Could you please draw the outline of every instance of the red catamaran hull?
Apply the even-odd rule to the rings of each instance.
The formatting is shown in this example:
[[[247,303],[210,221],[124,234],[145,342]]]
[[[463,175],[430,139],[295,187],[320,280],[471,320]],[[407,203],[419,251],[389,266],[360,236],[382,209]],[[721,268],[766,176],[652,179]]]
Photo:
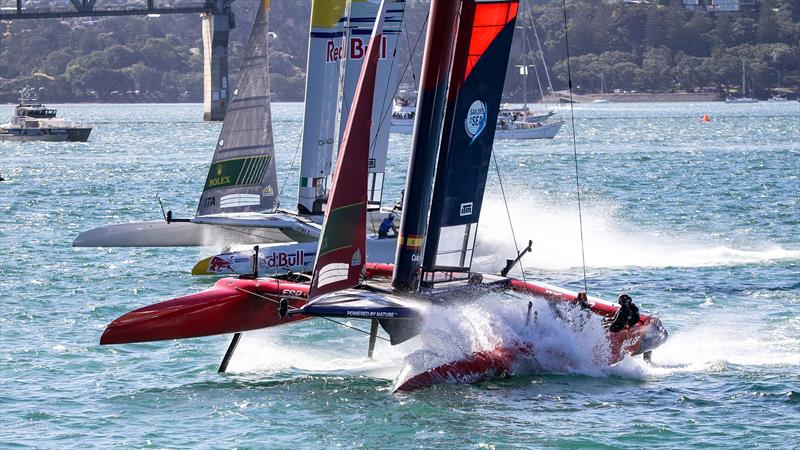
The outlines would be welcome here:
[[[287,299],[290,307],[297,308],[303,306],[310,285],[267,278],[257,279],[223,278],[208,290],[155,304],[127,313],[110,323],[101,337],[101,344],[117,344],[188,338],[239,332],[286,324],[309,318],[301,315],[290,315],[281,319],[278,308],[281,299]],[[512,373],[516,364],[530,357],[535,349],[527,344],[516,344],[511,346],[476,352],[464,358],[415,374],[401,372],[395,391],[407,391],[442,383],[473,383]],[[621,360],[625,354],[635,355],[654,349],[666,339],[667,334],[657,317],[642,314],[639,323],[618,333],[608,333],[611,352],[608,363],[613,364]],[[573,303],[576,299],[576,293],[542,283],[509,279],[509,288],[518,292],[546,298],[551,301]],[[393,264],[367,264],[365,268],[367,278],[392,276]],[[616,311],[617,305],[593,298],[592,312],[602,316],[612,316]]]
[[[306,319],[302,315],[280,318],[278,304],[281,298],[287,298],[290,307],[301,307],[308,292],[308,285],[277,280],[269,278],[253,279],[223,278],[208,290],[155,304],[126,313],[109,324],[100,340],[100,344],[116,344],[190,338],[260,329]]]

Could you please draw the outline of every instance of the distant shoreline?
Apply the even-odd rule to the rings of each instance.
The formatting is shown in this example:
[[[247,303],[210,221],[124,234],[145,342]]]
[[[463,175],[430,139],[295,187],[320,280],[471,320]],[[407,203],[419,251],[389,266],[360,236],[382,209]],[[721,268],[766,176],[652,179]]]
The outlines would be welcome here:
[[[610,103],[646,103],[650,102],[654,103],[659,102],[719,102],[724,100],[718,93],[629,93],[583,94],[572,94],[573,100],[577,103],[592,103],[604,100]],[[545,97],[545,102],[552,103],[557,103],[570,98],[569,91],[558,91],[559,96],[553,96]]]
[[[648,103],[671,102],[720,102],[724,100],[718,93],[635,93],[577,94],[573,93],[572,97],[576,103],[593,103],[603,99],[610,103]],[[66,101],[57,99],[45,99],[42,103],[63,104],[193,104],[202,103],[202,101],[155,101],[151,99],[138,101],[133,98],[128,98],[118,101],[100,101],[96,99],[71,99]],[[303,99],[281,99],[272,101],[278,103],[302,103]],[[543,99],[545,103],[560,103],[559,96],[548,96]],[[4,98],[0,104],[16,105],[18,101]],[[508,99],[504,98],[503,102],[514,103],[522,103],[522,99],[512,98]],[[570,96],[568,92],[560,92],[561,102],[568,100]]]

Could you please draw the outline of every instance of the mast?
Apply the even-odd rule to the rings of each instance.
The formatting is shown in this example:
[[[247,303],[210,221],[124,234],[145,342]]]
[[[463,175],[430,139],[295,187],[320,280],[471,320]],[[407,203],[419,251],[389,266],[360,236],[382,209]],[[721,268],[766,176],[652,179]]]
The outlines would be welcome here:
[[[742,98],[746,97],[746,79],[745,64],[745,60],[743,57],[742,62]]]
[[[298,203],[298,211],[302,214],[321,214],[327,197],[327,178],[331,171],[339,93],[340,63],[344,55],[343,42],[346,0],[314,0],[312,4],[309,37],[306,88]]]
[[[447,87],[451,66],[450,64],[455,42],[457,17],[461,0],[432,0],[421,74],[411,153],[405,191],[402,220],[398,238],[398,244],[392,283],[395,289],[402,292],[415,291],[419,285],[422,254],[427,228],[427,221],[432,191],[432,182],[436,161],[437,150],[441,137]]]
[[[523,60],[523,95],[524,105],[523,109],[527,112],[527,88],[528,68],[527,59],[528,55],[526,46],[527,38],[524,18],[523,16],[522,27],[522,38]],[[523,13],[524,15],[524,0],[522,1]]]

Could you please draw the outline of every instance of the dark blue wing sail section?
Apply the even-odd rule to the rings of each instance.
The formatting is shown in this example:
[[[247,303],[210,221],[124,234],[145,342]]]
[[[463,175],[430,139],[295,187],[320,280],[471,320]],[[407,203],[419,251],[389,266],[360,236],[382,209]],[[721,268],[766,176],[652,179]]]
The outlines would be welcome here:
[[[443,136],[441,141],[423,265],[425,271],[445,270],[452,271],[469,271],[486,182],[497,120],[517,11],[517,1],[483,1],[467,0],[463,3],[450,82]]]

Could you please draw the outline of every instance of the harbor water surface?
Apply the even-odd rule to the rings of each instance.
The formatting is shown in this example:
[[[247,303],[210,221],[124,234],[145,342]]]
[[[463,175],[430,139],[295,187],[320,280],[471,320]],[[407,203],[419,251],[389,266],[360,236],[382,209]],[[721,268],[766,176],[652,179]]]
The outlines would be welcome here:
[[[654,353],[652,366],[634,358],[607,369],[586,356],[593,337],[574,333],[544,313],[537,319],[536,344],[543,367],[502,380],[470,385],[445,385],[406,394],[392,394],[393,380],[409,351],[441,353],[520,338],[521,301],[498,295],[461,309],[443,312],[434,321],[437,332],[398,348],[379,342],[374,360],[366,358],[367,337],[329,322],[315,320],[246,334],[226,374],[215,373],[230,336],[105,347],[97,344],[106,324],[129,310],[210,287],[215,280],[190,276],[191,267],[216,248],[73,248],[70,243],[81,231],[107,224],[162,218],[156,194],[177,217],[193,216],[221,124],[201,122],[201,105],[55,105],[62,115],[94,124],[90,143],[0,143],[0,268],[0,447],[213,447],[288,448],[331,447],[658,447],[797,448],[800,439],[800,103],[762,103],[751,105],[712,103],[575,105],[575,117],[588,290],[608,300],[625,290],[642,309],[659,315],[670,332],[670,340]],[[521,247],[533,240],[533,253],[523,259],[526,276],[578,290],[584,285],[569,109],[559,110],[568,123],[553,141],[497,141],[481,224],[474,268],[497,273],[515,251],[496,172],[501,175],[515,234]],[[282,204],[289,210],[295,206],[302,104],[272,105]],[[403,186],[411,137],[392,134],[384,202],[395,202]],[[1,118],[10,116],[13,106],[0,106]]]

